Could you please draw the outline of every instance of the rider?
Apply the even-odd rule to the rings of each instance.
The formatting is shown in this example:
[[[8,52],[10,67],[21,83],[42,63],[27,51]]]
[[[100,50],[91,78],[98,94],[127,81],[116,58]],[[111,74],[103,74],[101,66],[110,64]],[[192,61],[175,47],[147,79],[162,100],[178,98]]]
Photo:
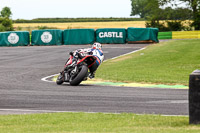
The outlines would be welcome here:
[[[89,68],[90,71],[89,76],[90,79],[94,78],[95,74],[96,71],[99,66],[103,61],[104,57],[102,49],[101,51],[102,45],[100,43],[96,42],[92,45],[92,48],[83,49],[79,49],[73,52],[69,52],[71,53],[69,54],[74,56],[74,59],[72,60],[77,60],[77,57],[82,58],[87,55],[92,55],[96,57],[96,62],[90,67]]]
[[[91,50],[92,55],[96,57],[97,58],[95,63],[88,69],[90,69],[90,73],[92,73],[88,76],[91,78],[94,78],[94,75],[99,65],[103,62],[104,58],[103,51],[101,50],[102,46],[101,44],[96,42],[96,43],[93,44]]]

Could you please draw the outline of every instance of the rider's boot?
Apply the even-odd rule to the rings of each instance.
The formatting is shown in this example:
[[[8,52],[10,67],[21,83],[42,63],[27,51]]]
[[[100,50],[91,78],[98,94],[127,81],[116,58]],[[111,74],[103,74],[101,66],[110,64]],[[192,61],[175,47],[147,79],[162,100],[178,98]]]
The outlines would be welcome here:
[[[60,75],[62,79],[63,81],[64,79],[64,71],[62,71],[61,73],[60,71]]]
[[[89,78],[92,79],[95,77],[95,72],[91,72],[90,74],[89,72]]]

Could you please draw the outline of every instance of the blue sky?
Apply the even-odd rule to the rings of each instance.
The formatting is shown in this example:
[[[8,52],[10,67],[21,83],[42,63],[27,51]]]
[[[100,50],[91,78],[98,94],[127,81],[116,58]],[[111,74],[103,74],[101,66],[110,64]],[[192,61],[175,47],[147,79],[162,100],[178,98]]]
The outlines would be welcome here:
[[[131,1],[129,0],[1,0],[0,5],[0,11],[3,7],[7,6],[10,7],[13,14],[11,19],[26,19],[43,18],[54,17],[52,18],[59,17],[71,18],[84,17],[130,17],[131,9]]]

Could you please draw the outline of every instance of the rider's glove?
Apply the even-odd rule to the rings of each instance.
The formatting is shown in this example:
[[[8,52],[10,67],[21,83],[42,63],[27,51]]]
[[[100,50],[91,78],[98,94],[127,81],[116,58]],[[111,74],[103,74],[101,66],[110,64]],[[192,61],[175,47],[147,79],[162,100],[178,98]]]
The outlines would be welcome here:
[[[72,51],[68,54],[72,56],[73,56],[73,52]]]
[[[74,57],[77,58],[78,58],[78,52],[74,52]]]

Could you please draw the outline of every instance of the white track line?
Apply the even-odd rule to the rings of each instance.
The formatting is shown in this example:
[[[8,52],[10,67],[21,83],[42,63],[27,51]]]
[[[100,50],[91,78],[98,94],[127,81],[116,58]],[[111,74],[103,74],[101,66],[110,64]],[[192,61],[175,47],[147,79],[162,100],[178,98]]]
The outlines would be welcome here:
[[[53,75],[52,75],[45,77],[41,79],[42,81],[54,83],[54,81],[50,81],[46,79],[51,78],[60,74],[55,74]]]
[[[33,113],[31,112],[40,113],[82,113],[82,111],[78,112],[80,111],[62,111],[48,110],[35,110],[21,109],[0,109],[0,111],[7,111],[21,112],[26,113],[28,112]],[[180,117],[188,117],[188,115],[167,115],[153,114],[135,114],[138,115],[154,115],[165,116]],[[83,112],[89,114],[94,114],[101,113],[103,112]],[[123,113],[102,113],[105,114],[114,114],[118,115]],[[0,113],[1,115],[1,112]]]
[[[20,112],[66,112],[64,111],[58,111],[44,110],[35,110],[21,109],[0,109],[0,111],[13,111],[17,112],[15,111]]]
[[[6,111],[17,112],[21,112],[26,113],[24,112],[29,112],[32,113],[30,112],[41,113],[82,113],[82,111],[62,111],[48,110],[35,110],[21,109],[0,109],[0,113],[1,115],[1,111]],[[101,113],[103,112],[85,112],[83,113],[93,114],[97,113]],[[122,113],[102,113],[104,114],[120,114]]]
[[[112,59],[114,59],[127,55],[138,52],[139,51],[146,49],[146,47],[145,47],[143,48],[142,48],[138,50],[133,51],[125,54],[122,54],[122,55],[111,58]],[[60,74],[53,74],[55,75],[51,75],[43,78],[40,80],[47,82],[54,83],[54,81],[50,81],[46,79],[51,78]],[[111,59],[109,59],[104,61],[105,62],[109,60]]]
[[[138,52],[139,51],[141,51],[147,48],[145,47],[143,48],[141,48],[141,49],[130,52],[119,56],[111,58],[112,59],[114,59],[127,55]],[[106,61],[107,61],[107,60],[106,59]]]

